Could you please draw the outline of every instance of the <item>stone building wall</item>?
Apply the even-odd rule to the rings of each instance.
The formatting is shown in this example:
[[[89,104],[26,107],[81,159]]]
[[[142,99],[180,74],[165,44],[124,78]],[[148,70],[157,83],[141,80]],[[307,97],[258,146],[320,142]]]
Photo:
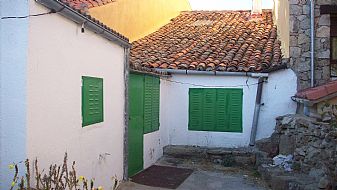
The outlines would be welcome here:
[[[314,119],[308,117],[297,115],[288,115],[277,118],[276,127],[274,137],[277,136],[279,153],[286,155],[290,154],[294,155],[294,159],[293,168],[294,172],[300,172],[306,174],[315,179],[319,182],[319,187],[322,188],[337,187],[337,128],[327,123],[318,122]]]
[[[296,72],[298,79],[298,90],[304,89],[310,87],[310,0],[289,0],[290,28],[290,55],[289,66]],[[337,5],[337,0],[315,0],[315,85],[325,84],[330,78],[330,16],[326,14],[320,14],[320,5]]]

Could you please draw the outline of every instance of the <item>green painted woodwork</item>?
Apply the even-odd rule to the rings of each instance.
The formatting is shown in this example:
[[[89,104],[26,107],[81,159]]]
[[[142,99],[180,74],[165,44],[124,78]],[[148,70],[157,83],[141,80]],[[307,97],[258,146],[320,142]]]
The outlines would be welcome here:
[[[160,86],[160,79],[157,77],[146,75],[144,77],[144,84],[145,88],[144,97],[144,132],[145,134],[159,130],[159,114]]]
[[[94,77],[82,76],[82,127],[101,122],[103,122],[104,118],[103,103],[103,79]]]
[[[144,78],[144,83],[145,87],[144,92],[144,133],[148,133],[152,132],[152,85],[152,76],[149,76],[145,75]]]
[[[144,119],[143,121],[144,115],[144,75],[130,74],[129,83],[129,117],[128,140],[128,176],[132,176],[137,173],[143,169],[143,131]]]
[[[242,132],[242,111],[243,91],[242,89],[226,88],[189,88],[189,124],[188,129],[196,131],[207,131],[230,132]]]
[[[153,81],[152,92],[152,131],[156,131],[159,130],[159,124],[160,126],[159,120],[160,102],[160,79],[157,77],[153,77],[152,83]]]
[[[157,77],[146,75],[141,74],[137,74],[131,73],[129,80],[129,118],[128,141],[128,175],[132,176],[137,173],[143,169],[143,134],[148,133],[159,130],[159,103],[160,83],[160,79]]]

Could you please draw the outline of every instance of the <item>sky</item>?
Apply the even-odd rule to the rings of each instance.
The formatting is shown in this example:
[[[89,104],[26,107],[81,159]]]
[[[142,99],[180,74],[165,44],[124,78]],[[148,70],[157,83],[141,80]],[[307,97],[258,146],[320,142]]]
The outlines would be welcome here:
[[[250,10],[252,6],[252,0],[189,0],[192,8],[192,10]],[[262,8],[265,9],[272,9],[273,7],[273,0],[262,0]]]

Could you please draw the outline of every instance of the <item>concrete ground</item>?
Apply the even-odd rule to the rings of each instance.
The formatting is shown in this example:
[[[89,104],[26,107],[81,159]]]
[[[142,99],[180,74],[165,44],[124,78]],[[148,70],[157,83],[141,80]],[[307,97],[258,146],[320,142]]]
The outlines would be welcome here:
[[[218,171],[194,171],[176,190],[268,190],[265,186],[249,176],[241,173],[226,173]],[[168,190],[165,188],[151,187],[130,182],[126,182],[121,185],[118,190]]]
[[[223,165],[211,163],[207,161],[198,160],[182,158],[173,158],[168,156],[164,156],[158,161],[157,161],[156,165],[168,166],[182,168],[187,168],[195,170],[176,190],[268,190],[270,189],[260,177],[257,171],[252,168],[246,167],[224,167]],[[118,189],[119,190],[169,190],[165,188],[151,187],[134,183],[135,182],[127,181],[129,182],[122,183]]]

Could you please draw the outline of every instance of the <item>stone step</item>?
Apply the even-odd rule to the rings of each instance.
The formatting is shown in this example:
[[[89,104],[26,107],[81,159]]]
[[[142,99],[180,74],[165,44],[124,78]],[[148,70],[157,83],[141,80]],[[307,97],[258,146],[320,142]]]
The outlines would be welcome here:
[[[255,167],[256,157],[253,149],[244,147],[242,148],[214,148],[194,146],[178,145],[171,145],[164,147],[164,156],[173,158],[186,159],[191,159],[195,161],[208,161],[216,164],[220,164],[226,166],[248,166]]]
[[[263,180],[274,190],[318,190],[318,182],[312,177],[308,175],[292,172],[285,172],[280,168],[276,167],[272,167],[265,164],[263,164],[258,167],[258,171],[260,174]]]

